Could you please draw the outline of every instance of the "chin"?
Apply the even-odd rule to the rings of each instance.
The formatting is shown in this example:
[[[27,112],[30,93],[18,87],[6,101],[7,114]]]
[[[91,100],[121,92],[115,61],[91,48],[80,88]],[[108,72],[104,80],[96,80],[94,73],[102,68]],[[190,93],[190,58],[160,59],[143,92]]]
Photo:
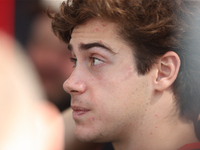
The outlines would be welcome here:
[[[75,132],[75,134],[76,138],[83,142],[89,142],[102,143],[107,142],[105,137],[100,133],[96,133],[96,135],[94,131],[81,131],[76,129]]]

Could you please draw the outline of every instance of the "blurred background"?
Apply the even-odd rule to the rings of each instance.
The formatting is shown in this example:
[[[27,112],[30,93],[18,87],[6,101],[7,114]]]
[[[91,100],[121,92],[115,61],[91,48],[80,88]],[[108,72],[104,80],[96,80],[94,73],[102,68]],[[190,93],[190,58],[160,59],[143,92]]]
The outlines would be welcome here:
[[[63,83],[69,76],[72,70],[72,63],[69,61],[70,53],[67,49],[67,44],[61,42],[53,33],[51,29],[50,23],[50,19],[46,15],[45,11],[48,7],[52,11],[58,11],[59,7],[63,0],[0,0],[0,30],[6,32],[10,36],[14,38],[14,41],[19,43],[23,52],[29,59],[43,89],[45,95],[47,99],[56,105],[56,106],[61,112],[70,106],[70,95],[65,92],[62,87]]]
[[[63,150],[64,146],[64,124],[60,113],[70,106],[70,98],[69,94],[65,93],[62,87],[64,81],[68,78],[71,73],[73,64],[68,60],[71,55],[67,49],[67,44],[61,42],[54,35],[51,29],[50,19],[46,15],[45,11],[49,6],[53,12],[57,11],[61,2],[60,0],[0,0],[0,134],[0,150]]]

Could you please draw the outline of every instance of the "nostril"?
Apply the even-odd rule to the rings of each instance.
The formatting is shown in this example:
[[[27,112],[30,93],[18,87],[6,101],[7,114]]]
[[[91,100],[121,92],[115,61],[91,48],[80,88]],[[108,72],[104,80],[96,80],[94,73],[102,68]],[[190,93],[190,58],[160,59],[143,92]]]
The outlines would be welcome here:
[[[76,93],[74,92],[79,92],[75,90],[71,90],[71,92]]]

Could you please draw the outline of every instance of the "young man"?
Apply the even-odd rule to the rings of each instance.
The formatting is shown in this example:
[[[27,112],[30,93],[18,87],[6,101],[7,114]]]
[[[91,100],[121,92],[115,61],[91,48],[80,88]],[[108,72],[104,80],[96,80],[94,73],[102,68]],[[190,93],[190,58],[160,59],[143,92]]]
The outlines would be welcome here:
[[[200,135],[198,130],[200,107],[200,68],[199,70],[200,58],[199,25],[195,24],[200,22],[198,9],[199,1],[165,0],[73,0],[62,4],[60,12],[52,15],[52,26],[55,33],[59,38],[69,44],[69,50],[73,53],[74,70],[70,77],[64,82],[64,89],[71,94],[71,106],[73,110],[73,118],[76,124],[75,134],[78,139],[88,142],[111,142],[116,150],[142,150],[146,149],[155,150],[174,150],[179,148],[186,144],[198,142]]]

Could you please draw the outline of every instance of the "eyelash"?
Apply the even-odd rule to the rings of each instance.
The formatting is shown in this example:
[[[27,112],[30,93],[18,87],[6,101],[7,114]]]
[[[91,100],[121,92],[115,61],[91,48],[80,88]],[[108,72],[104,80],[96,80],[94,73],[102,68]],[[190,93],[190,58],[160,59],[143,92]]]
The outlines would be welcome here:
[[[70,60],[73,64],[74,63],[73,69],[74,68],[75,68],[77,64],[77,59],[75,58],[70,58]]]
[[[92,64],[93,66],[97,66],[100,65],[105,62],[103,61],[102,60],[94,57],[90,57],[91,60],[92,60]],[[94,62],[96,60],[100,62],[98,64],[94,64]],[[100,63],[100,64],[99,64]]]
[[[95,57],[89,57],[91,61],[92,66],[102,65],[100,64],[94,64],[95,62],[94,61],[96,60],[100,62],[98,63],[104,63],[104,61],[102,61],[102,60]],[[74,67],[73,65],[74,69],[77,65],[77,59],[75,58],[70,58],[70,61],[74,63]]]

